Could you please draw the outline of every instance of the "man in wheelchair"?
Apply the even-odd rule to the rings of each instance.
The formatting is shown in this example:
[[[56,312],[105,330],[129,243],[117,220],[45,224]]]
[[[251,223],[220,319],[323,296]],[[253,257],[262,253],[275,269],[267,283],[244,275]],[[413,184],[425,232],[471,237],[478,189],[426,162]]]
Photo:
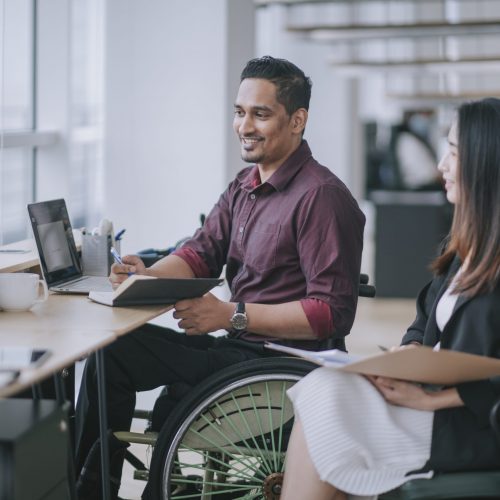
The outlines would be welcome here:
[[[243,70],[234,108],[234,129],[240,142],[242,160],[252,165],[242,169],[217,202],[201,228],[179,249],[147,268],[138,256],[123,256],[124,265],[113,265],[110,279],[115,286],[131,273],[180,278],[219,277],[226,265],[225,275],[232,295],[227,303],[208,293],[204,297],[176,302],[174,314],[183,333],[151,325],[145,325],[104,349],[109,430],[116,431],[130,429],[137,392],[182,383],[195,388],[210,375],[242,361],[274,356],[262,346],[267,340],[315,350],[333,346],[344,349],[344,338],[353,323],[357,303],[364,220],[364,216],[347,188],[331,171],[315,161],[303,136],[308,116],[311,82],[299,68],[288,61],[267,56],[249,61]],[[99,498],[99,478],[81,471],[90,470],[89,453],[99,435],[95,357],[90,357],[86,364],[77,409],[76,463],[79,500]],[[113,499],[117,497],[124,454],[111,446],[111,486]],[[222,329],[228,330],[228,335],[218,338],[207,334]]]

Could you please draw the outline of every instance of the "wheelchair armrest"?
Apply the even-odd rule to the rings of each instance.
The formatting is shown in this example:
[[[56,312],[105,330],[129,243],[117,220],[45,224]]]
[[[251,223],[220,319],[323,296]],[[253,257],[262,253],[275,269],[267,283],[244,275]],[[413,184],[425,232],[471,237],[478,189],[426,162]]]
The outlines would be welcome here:
[[[367,297],[371,298],[375,297],[376,293],[376,288],[372,285],[364,284],[360,284],[358,290],[358,295],[361,297]]]
[[[376,293],[376,287],[373,285],[369,285],[369,276],[365,273],[361,273],[359,278],[359,282],[358,295],[361,297],[366,297],[371,298],[375,297]]]
[[[492,408],[490,412],[490,423],[496,435],[498,441],[500,444],[500,399],[499,399]]]

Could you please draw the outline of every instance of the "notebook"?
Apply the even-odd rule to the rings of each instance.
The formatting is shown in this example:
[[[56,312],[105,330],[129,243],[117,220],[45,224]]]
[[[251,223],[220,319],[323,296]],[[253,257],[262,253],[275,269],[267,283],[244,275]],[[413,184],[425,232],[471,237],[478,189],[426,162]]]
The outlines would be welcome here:
[[[83,274],[81,260],[77,250],[73,235],[73,231],[64,199],[57,199],[28,205],[28,211],[39,255],[41,269],[45,280],[50,290],[62,293],[68,293],[87,294],[91,291],[113,291],[107,276],[87,276]]]
[[[214,287],[223,283],[223,279],[197,278],[188,279],[170,278],[158,278],[150,276],[140,275],[132,275],[128,279],[121,283],[115,291],[111,293],[93,292],[89,293],[89,298],[94,301],[105,305],[114,306],[152,305],[155,304],[174,304],[180,300],[190,298],[200,297],[206,293]]]

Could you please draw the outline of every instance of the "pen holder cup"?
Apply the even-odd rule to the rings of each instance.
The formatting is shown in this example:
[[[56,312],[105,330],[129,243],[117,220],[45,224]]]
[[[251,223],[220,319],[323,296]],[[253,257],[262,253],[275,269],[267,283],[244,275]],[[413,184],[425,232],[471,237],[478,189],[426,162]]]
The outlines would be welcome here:
[[[84,234],[82,237],[82,266],[84,275],[97,276],[109,276],[111,267],[113,260],[110,250],[112,243],[110,235],[100,235]]]

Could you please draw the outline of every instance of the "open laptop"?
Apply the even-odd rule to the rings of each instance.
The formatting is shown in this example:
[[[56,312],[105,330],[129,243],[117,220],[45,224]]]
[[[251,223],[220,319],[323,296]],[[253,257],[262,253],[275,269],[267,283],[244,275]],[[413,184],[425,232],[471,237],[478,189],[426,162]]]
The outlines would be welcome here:
[[[64,199],[57,199],[28,205],[28,211],[39,255],[42,272],[50,290],[63,293],[87,294],[91,291],[113,291],[107,276],[87,276],[82,274],[82,265],[76,246],[66,204]]]

